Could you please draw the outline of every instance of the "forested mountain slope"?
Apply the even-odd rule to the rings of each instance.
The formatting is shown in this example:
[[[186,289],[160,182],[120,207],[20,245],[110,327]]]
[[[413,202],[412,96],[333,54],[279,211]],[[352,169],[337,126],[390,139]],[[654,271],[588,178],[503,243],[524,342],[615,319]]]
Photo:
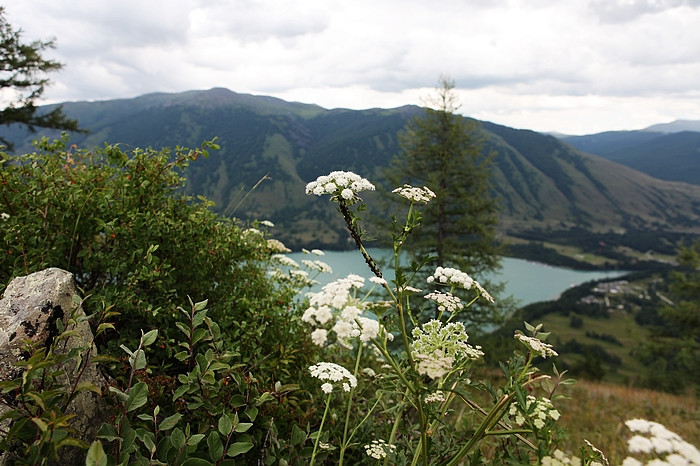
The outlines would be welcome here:
[[[244,218],[268,219],[276,223],[275,236],[295,247],[344,247],[347,239],[340,217],[327,200],[304,195],[304,187],[307,182],[332,170],[352,170],[380,184],[382,169],[399,150],[397,136],[409,118],[422,113],[420,107],[408,106],[395,109],[329,110],[313,105],[286,102],[275,98],[239,94],[217,87],[207,91],[193,91],[177,94],[151,94],[136,98],[109,101],[64,103],[64,112],[91,133],[73,135],[71,141],[83,147],[101,146],[106,142],[135,147],[186,146],[193,147],[205,140],[217,137],[221,148],[207,159],[199,160],[188,169],[188,192],[205,195],[216,202],[216,209],[226,214]],[[496,150],[494,194],[502,199],[501,230],[512,233],[531,229],[560,230],[578,227],[593,231],[657,230],[662,231],[700,231],[700,186],[662,181],[599,157],[579,152],[570,145],[551,136],[483,122],[487,142],[485,150]],[[12,128],[5,135],[16,143],[17,151],[29,151],[31,135]],[[368,193],[367,201],[374,205],[379,193]],[[267,176],[242,203],[245,195],[257,182]]]

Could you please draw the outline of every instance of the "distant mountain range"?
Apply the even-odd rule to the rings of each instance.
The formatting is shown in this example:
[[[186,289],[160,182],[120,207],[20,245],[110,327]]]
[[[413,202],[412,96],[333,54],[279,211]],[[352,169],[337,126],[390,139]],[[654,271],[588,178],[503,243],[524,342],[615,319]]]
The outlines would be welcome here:
[[[579,150],[600,156],[612,161],[625,165],[657,178],[673,181],[682,181],[700,185],[700,121],[679,120],[671,123],[654,125],[639,131],[616,131],[580,136],[560,136],[561,139]]]
[[[418,106],[407,106],[395,109],[329,110],[313,105],[286,102],[275,98],[240,94],[217,88],[206,91],[193,91],[176,94],[151,94],[136,98],[95,102],[71,102],[63,104],[64,112],[91,133],[73,135],[71,141],[82,147],[102,146],[106,142],[135,147],[194,146],[217,136],[222,149],[188,167],[188,192],[205,195],[216,202],[219,212],[244,218],[268,219],[277,224],[273,234],[294,247],[345,247],[347,239],[341,219],[328,200],[304,195],[304,184],[333,170],[351,170],[381,184],[381,170],[399,150],[397,136],[409,119],[423,112]],[[518,130],[487,122],[481,122],[487,138],[486,150],[496,149],[495,193],[502,200],[501,229],[504,235],[516,236],[525,231],[551,232],[578,229],[595,232],[663,231],[700,233],[700,185],[659,180],[616,162],[583,152],[604,151],[611,160],[615,143],[618,150],[636,145],[644,147],[690,147],[695,133],[627,132],[559,139],[528,130]],[[4,137],[16,142],[17,152],[29,152],[31,135],[18,128],[9,128]],[[269,177],[235,209],[247,192],[263,177]],[[692,171],[692,157],[684,159],[687,171]],[[375,193],[365,196],[373,204]]]

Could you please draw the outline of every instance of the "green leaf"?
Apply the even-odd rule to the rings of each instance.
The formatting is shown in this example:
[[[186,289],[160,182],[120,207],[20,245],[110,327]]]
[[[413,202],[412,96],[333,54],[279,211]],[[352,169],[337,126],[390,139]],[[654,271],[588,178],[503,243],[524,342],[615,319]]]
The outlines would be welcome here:
[[[192,327],[196,327],[200,326],[203,322],[207,314],[207,309],[197,312],[192,320]]]
[[[189,351],[181,351],[177,353],[173,356],[179,361],[183,361],[186,360],[189,356]]]
[[[98,432],[97,431],[97,436],[106,440],[109,442],[119,439],[119,436],[114,426],[110,424],[103,423]]]
[[[193,332],[192,343],[195,344],[199,342],[203,337],[207,335],[207,330],[203,328],[196,328]]]
[[[172,398],[172,402],[176,400],[186,393],[189,387],[186,385],[180,385],[175,391]]]
[[[109,391],[115,395],[121,402],[125,402],[128,400],[129,396],[125,393],[114,387],[110,386]]]
[[[44,421],[40,418],[36,418],[36,417],[31,419],[39,428],[42,432],[46,432],[48,428],[48,426],[45,421]]]
[[[253,442],[236,442],[231,445],[226,454],[231,457],[234,457],[247,452],[253,447]]]
[[[111,323],[101,323],[97,328],[95,332],[96,336],[99,335],[108,329],[110,329],[114,330],[115,328],[113,324]]]
[[[104,451],[103,447],[100,441],[96,440],[90,446],[88,450],[85,462],[85,466],[107,466],[108,462],[107,456]]]
[[[212,463],[203,459],[197,458],[188,458],[183,464],[182,462],[182,466],[210,466],[213,464]]]
[[[134,370],[140,370],[146,368],[147,364],[145,352],[142,348],[135,353],[135,358],[130,358],[130,362]]]
[[[187,443],[188,446],[195,446],[199,444],[204,438],[206,434],[195,434],[188,438]]]
[[[142,345],[145,346],[149,346],[154,343],[158,335],[158,329],[154,329],[141,336]]]
[[[291,440],[293,445],[297,445],[298,444],[300,445],[304,443],[307,437],[306,432],[301,429],[295,424],[293,427]]]
[[[234,429],[236,433],[243,433],[250,429],[252,427],[253,423],[240,422]]]
[[[232,432],[233,428],[232,422],[228,415],[225,413],[219,418],[218,425],[218,429],[224,436],[228,436]]]
[[[190,338],[190,329],[186,325],[181,322],[176,322],[175,324],[177,328],[181,330],[188,339]]]
[[[96,385],[90,382],[82,382],[77,385],[76,390],[77,391],[91,391],[99,395],[103,394],[102,393],[101,389]]]
[[[170,440],[172,444],[175,449],[179,450],[184,447],[186,440],[185,436],[182,430],[178,428],[174,428],[170,435]]]
[[[212,430],[210,434],[207,439],[207,444],[209,448],[209,456],[212,461],[217,461],[223,455],[224,449],[221,439],[216,431]]]
[[[147,402],[148,388],[147,384],[144,382],[139,382],[130,389],[128,395],[128,399],[126,402],[126,409],[128,413],[142,406]]]
[[[195,303],[194,307],[195,311],[201,311],[205,309],[208,303],[208,300],[205,300]]]
[[[164,431],[170,430],[175,427],[182,417],[181,413],[177,413],[166,418],[161,422],[159,426],[159,430]]]
[[[255,421],[256,418],[259,410],[256,407],[250,406],[246,408],[244,412],[250,420],[251,421]]]

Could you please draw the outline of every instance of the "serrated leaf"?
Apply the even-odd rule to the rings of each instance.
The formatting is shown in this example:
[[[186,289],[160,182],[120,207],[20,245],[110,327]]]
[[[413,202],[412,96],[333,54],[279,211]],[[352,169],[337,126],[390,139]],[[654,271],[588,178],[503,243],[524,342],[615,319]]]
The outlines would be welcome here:
[[[183,361],[186,360],[189,356],[189,351],[181,351],[177,353],[173,356],[179,361]]]
[[[247,452],[253,447],[253,442],[236,442],[231,445],[226,454],[231,457],[234,457]]]
[[[181,413],[177,413],[164,419],[159,425],[159,430],[164,431],[170,430],[175,427],[182,417]]]

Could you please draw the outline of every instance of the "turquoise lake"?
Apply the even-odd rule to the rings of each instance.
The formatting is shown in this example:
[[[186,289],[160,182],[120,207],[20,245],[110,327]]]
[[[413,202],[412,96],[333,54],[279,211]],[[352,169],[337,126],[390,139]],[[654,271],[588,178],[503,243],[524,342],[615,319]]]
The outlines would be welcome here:
[[[622,271],[577,271],[519,259],[507,258],[502,258],[502,270],[494,276],[494,281],[505,283],[505,296],[511,295],[518,300],[519,305],[523,306],[531,303],[555,299],[564,291],[573,286],[590,281],[619,277],[627,273]],[[324,251],[325,255],[321,256],[299,252],[286,254],[299,263],[303,259],[320,260],[328,264],[334,271],[330,274],[322,274],[316,279],[322,283],[312,290],[317,292],[322,285],[352,273],[368,278],[372,276],[360,253],[356,251]],[[383,249],[370,249],[370,254],[376,258],[387,258],[391,251]],[[390,270],[384,270],[383,274],[388,281],[394,277]],[[482,277],[473,276],[477,281]]]

